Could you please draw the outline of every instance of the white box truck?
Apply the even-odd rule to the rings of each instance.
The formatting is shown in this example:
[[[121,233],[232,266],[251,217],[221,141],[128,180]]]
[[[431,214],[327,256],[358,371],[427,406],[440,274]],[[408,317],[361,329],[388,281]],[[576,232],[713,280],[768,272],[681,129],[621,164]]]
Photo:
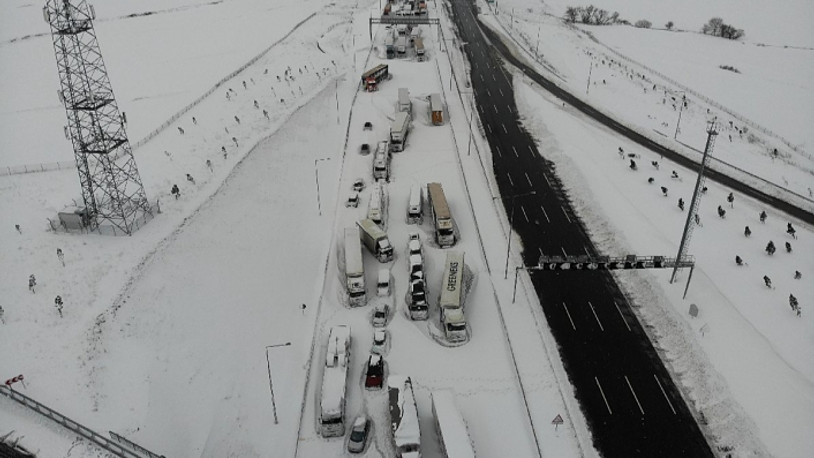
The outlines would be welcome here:
[[[371,186],[371,195],[368,207],[367,217],[378,225],[385,226],[385,216],[384,181],[377,181]]]
[[[456,242],[454,230],[454,222],[442,187],[440,183],[431,183],[427,184],[429,204],[431,209],[436,237],[436,241],[440,247],[444,248],[453,246]]]
[[[407,210],[407,224],[423,224],[422,197],[422,190],[420,186],[416,184],[412,185]]]
[[[411,113],[412,111],[412,105],[409,94],[409,90],[406,88],[399,88],[398,93],[398,107],[397,111]]]
[[[323,372],[320,403],[319,432],[323,437],[335,437],[345,435],[345,422],[344,417],[346,401],[346,389],[348,369],[350,362],[351,338],[349,325],[338,325],[331,328],[328,335],[325,365]]]
[[[392,151],[397,152],[403,151],[410,128],[411,115],[407,112],[397,112],[394,119],[391,124],[390,133],[390,147]]]
[[[447,458],[475,458],[475,454],[469,434],[464,419],[455,405],[455,400],[453,392],[449,390],[438,390],[431,392],[433,414],[441,445],[443,456]]]
[[[364,267],[361,248],[361,244],[357,228],[353,227],[349,227],[344,230],[345,267],[346,279],[346,286],[350,307],[356,307],[366,305],[366,293],[364,273]]]
[[[392,155],[389,146],[388,141],[385,140],[378,143],[376,152],[373,159],[373,176],[375,180],[389,180],[391,169],[391,159]]]
[[[393,248],[385,231],[380,228],[376,223],[369,219],[363,219],[358,222],[359,231],[358,236],[370,252],[379,262],[384,263],[391,261],[393,258]]]
[[[396,43],[396,52],[399,54],[405,54],[407,49],[408,43],[408,37],[403,35],[401,35],[397,38]]]
[[[414,39],[414,46],[416,54],[418,61],[423,61],[424,59],[425,53],[425,49],[422,38],[419,37]]]
[[[418,412],[413,390],[411,378],[391,374],[388,378],[388,389],[390,424],[397,456],[404,458],[417,458],[421,457],[420,448],[420,430]]]
[[[439,300],[440,316],[446,339],[450,342],[463,342],[468,339],[468,335],[464,313],[463,277],[464,273],[464,252],[451,251],[447,253]]]

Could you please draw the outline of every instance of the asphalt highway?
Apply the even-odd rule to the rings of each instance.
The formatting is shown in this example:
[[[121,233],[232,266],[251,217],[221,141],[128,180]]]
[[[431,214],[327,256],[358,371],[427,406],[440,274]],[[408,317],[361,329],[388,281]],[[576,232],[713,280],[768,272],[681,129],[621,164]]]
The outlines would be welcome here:
[[[531,277],[577,398],[593,435],[594,446],[606,457],[704,457],[713,455],[695,420],[622,293],[607,271],[534,272]],[[545,159],[545,151],[538,151],[532,137],[520,127],[510,76],[502,66],[500,46],[488,40],[477,23],[473,4],[467,0],[452,0],[453,15],[471,67],[471,77],[478,113],[492,151],[494,172],[507,213],[513,215],[513,227],[524,243],[523,259],[526,265],[536,265],[541,255],[597,255],[580,219],[576,217],[550,162]]]

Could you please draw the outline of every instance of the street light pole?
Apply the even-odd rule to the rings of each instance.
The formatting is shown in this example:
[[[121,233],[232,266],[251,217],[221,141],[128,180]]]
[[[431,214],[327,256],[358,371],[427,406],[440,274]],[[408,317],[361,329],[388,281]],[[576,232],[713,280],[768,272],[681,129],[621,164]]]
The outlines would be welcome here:
[[[518,197],[523,197],[536,194],[536,191],[530,191],[530,192],[521,194],[517,194],[509,196],[497,196],[493,197],[493,200],[499,198],[503,199],[507,198],[511,198],[510,221],[510,232],[508,238],[506,259],[504,271],[504,279],[508,279],[508,267],[511,244],[511,241],[513,233],[513,226],[514,204],[514,199]]]
[[[680,122],[684,104],[686,99],[686,94],[682,92],[682,101],[681,99],[679,114],[675,132],[674,136],[674,140],[677,140],[677,135],[679,131]]]
[[[265,347],[266,351],[267,363],[269,383],[273,410],[274,419],[274,423],[278,425],[278,419],[272,381],[270,365],[269,352],[269,348],[279,347],[284,346],[290,346],[292,342],[287,342],[283,344],[278,344],[267,346]]]

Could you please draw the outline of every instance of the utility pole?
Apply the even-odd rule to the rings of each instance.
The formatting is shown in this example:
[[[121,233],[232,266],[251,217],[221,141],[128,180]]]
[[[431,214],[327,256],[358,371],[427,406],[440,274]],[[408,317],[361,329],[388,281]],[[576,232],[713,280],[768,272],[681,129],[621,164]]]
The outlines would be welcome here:
[[[511,241],[513,233],[513,224],[514,206],[515,198],[520,197],[525,197],[531,195],[535,195],[537,191],[531,191],[527,193],[517,194],[509,196],[497,196],[493,197],[493,200],[498,198],[502,199],[511,198],[510,221],[510,232],[508,237],[506,259],[504,271],[504,279],[508,279],[508,267],[511,244]]]
[[[265,347],[266,351],[267,362],[269,383],[273,410],[274,419],[274,423],[278,425],[278,419],[272,381],[269,354],[269,348],[279,347],[284,346],[290,346],[292,342],[287,342],[283,344],[278,344],[267,346]]]
[[[586,96],[589,92],[590,82],[592,70],[592,59],[590,63],[588,79],[586,87]]]
[[[670,283],[674,282],[681,262],[684,258],[686,254],[694,227],[694,216],[697,212],[698,206],[700,202],[701,192],[705,179],[704,173],[711,156],[714,145],[715,139],[718,133],[718,124],[714,118],[708,125],[707,130],[708,136],[702,160],[698,171],[698,175],[682,236],[676,260],[676,264],[671,275]],[[686,288],[684,295],[686,297]]]
[[[686,100],[686,94],[682,92],[682,101],[681,99],[679,114],[674,136],[674,140],[677,140],[677,133],[678,135],[680,129],[679,128],[684,104]]]
[[[320,193],[318,168],[317,166],[318,162],[324,161],[328,161],[331,159],[329,158],[314,159],[315,178],[316,182],[316,190],[319,216],[322,216],[321,211],[321,204]]]

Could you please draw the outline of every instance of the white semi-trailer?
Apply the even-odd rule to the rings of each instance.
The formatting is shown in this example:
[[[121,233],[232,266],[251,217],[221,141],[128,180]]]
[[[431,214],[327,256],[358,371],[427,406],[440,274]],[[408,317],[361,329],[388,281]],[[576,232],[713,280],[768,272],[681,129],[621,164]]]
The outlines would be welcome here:
[[[377,180],[381,179],[384,180],[389,180],[391,169],[391,161],[392,155],[389,146],[388,141],[385,140],[378,143],[377,149],[373,161],[373,177]]]
[[[370,252],[376,257],[379,262],[384,263],[391,261],[393,258],[393,247],[385,231],[370,219],[362,219],[357,224],[359,228],[358,236]]]
[[[409,90],[406,88],[399,88],[398,93],[398,112],[406,112],[411,113],[412,109],[412,105],[409,94]]]
[[[371,195],[368,208],[367,218],[379,225],[385,227],[385,206],[384,181],[377,180],[371,187]]]
[[[325,364],[323,372],[320,403],[319,432],[323,437],[333,437],[345,435],[345,414],[347,377],[350,360],[351,338],[349,325],[338,325],[331,328],[328,337]]]
[[[366,305],[366,294],[363,259],[362,257],[361,244],[358,231],[355,227],[349,227],[344,230],[345,267],[346,277],[346,286],[350,307],[356,307]]]
[[[440,314],[440,319],[446,339],[450,342],[465,342],[468,338],[464,308],[463,282],[464,268],[464,252],[451,251],[447,253],[444,272],[441,285],[441,291],[439,300]]]
[[[398,152],[403,151],[409,133],[411,117],[410,113],[401,111],[395,113],[395,117],[391,124],[390,135],[390,146],[393,152]]]
[[[455,400],[453,392],[449,390],[440,390],[431,392],[433,414],[435,421],[443,453],[445,458],[475,458],[475,454],[470,437],[467,431],[466,424],[455,404]]]
[[[420,458],[420,428],[418,418],[418,412],[413,390],[411,378],[391,374],[388,378],[389,409],[392,434],[397,456],[404,458]]]
[[[436,237],[436,241],[442,248],[451,247],[456,243],[453,219],[442,187],[440,183],[429,183],[427,186],[428,192],[427,192],[429,203],[431,209]]]

